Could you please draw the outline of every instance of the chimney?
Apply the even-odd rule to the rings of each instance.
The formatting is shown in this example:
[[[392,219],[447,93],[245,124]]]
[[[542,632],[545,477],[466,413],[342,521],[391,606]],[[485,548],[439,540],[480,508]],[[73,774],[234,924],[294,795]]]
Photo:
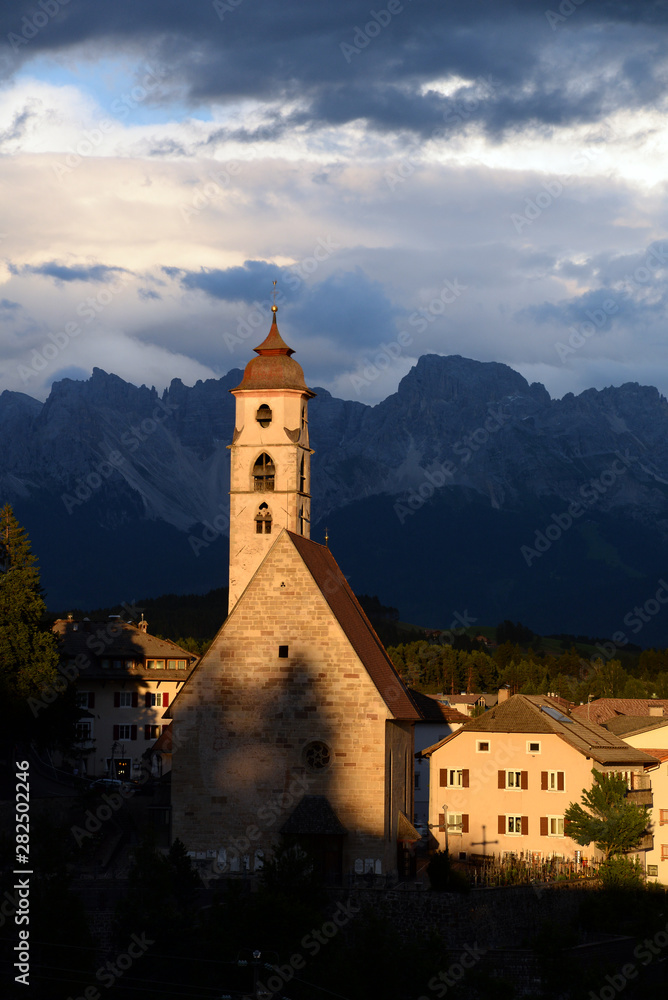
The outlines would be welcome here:
[[[509,699],[510,695],[510,689],[508,685],[506,685],[498,690],[498,703],[500,704],[505,701]]]
[[[144,619],[143,613],[140,621],[137,626],[139,630],[146,634],[147,631],[148,622]]]

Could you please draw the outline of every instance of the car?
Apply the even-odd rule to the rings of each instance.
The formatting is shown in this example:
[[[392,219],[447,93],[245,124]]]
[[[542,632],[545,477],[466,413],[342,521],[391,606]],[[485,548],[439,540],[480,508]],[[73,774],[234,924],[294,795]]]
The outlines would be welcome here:
[[[99,778],[91,782],[89,786],[90,789],[105,790],[117,788],[126,783],[121,780],[113,778],[106,777],[104,778]]]

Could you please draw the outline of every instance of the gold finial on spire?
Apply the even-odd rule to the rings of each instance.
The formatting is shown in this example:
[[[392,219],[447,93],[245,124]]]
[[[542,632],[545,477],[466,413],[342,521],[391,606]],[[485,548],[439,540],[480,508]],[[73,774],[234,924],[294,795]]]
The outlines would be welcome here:
[[[272,284],[273,284],[273,289],[272,293],[273,299],[273,303],[271,309],[272,313],[277,314],[278,308],[276,305],[276,298],[277,292],[276,288],[277,282],[275,279]]]
[[[325,544],[327,548],[328,546],[328,542],[329,538],[328,527],[325,527]]]

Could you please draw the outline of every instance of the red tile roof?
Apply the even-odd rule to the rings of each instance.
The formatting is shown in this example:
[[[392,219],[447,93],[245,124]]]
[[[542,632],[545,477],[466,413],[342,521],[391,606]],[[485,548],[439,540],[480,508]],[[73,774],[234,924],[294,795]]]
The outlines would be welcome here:
[[[544,696],[530,696],[518,694],[493,708],[481,716],[468,722],[464,727],[445,739],[421,752],[423,756],[428,756],[445,743],[457,738],[464,732],[547,734],[556,734],[580,752],[602,765],[626,764],[647,765],[653,762],[644,752],[630,746],[622,740],[599,725],[566,715],[555,702]]]
[[[469,716],[465,715],[449,705],[445,705],[437,696],[423,693],[408,687],[409,694],[420,712],[423,721],[457,723],[464,724],[469,721]]]
[[[358,656],[368,672],[382,697],[396,719],[407,721],[419,721],[421,716],[377,635],[337,564],[329,548],[295,533],[286,531]]]
[[[668,748],[639,748],[645,753],[655,757],[662,762],[668,760]]]
[[[572,709],[572,716],[579,718],[600,724],[616,715],[647,716],[652,707],[663,706],[664,714],[668,718],[668,700],[640,698],[629,699],[615,698],[602,698],[587,704],[577,706]]]

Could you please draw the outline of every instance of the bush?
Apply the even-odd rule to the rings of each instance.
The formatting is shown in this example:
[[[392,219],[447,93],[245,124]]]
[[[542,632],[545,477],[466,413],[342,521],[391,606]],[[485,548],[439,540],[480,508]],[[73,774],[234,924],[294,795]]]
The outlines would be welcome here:
[[[643,887],[643,869],[639,861],[622,856],[617,856],[608,859],[600,864],[599,871],[602,887],[608,890],[636,890]]]

